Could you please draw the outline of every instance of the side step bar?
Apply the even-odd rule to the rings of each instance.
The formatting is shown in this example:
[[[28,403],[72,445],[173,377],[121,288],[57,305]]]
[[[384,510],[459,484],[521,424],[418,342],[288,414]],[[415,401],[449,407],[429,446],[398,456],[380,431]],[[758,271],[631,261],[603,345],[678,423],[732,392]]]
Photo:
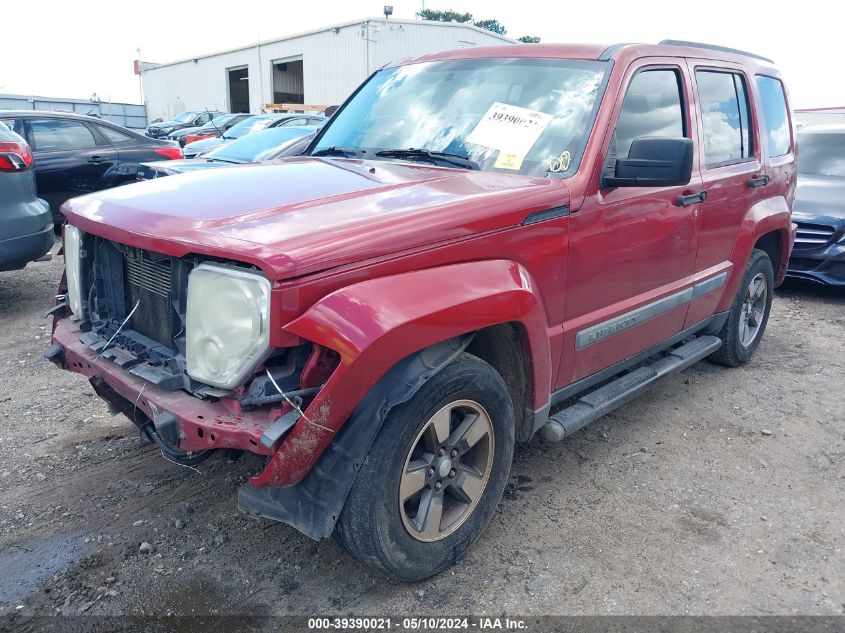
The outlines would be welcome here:
[[[640,367],[581,397],[572,405],[554,414],[540,430],[541,435],[547,440],[556,442],[563,439],[638,396],[649,388],[659,379],[687,368],[719,349],[722,340],[714,336],[700,336],[670,352],[651,364]]]

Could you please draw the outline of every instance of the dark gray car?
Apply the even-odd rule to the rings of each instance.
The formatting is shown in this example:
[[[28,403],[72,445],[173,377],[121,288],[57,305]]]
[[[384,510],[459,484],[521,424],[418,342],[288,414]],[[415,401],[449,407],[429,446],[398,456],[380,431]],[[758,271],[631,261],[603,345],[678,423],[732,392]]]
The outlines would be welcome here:
[[[787,272],[788,276],[831,285],[845,287],[845,125],[828,125],[802,128],[798,135],[799,158],[797,187],[793,208],[792,220],[797,224],[797,233]]]
[[[24,139],[0,121],[0,271],[21,269],[28,263],[41,257],[50,250],[54,242],[53,223],[49,205],[37,197],[32,151]]]

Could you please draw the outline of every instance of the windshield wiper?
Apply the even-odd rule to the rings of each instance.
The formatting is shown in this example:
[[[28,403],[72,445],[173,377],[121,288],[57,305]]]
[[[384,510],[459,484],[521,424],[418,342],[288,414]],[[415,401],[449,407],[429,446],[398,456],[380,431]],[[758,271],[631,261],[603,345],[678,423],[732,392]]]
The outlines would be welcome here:
[[[360,148],[345,147],[331,146],[332,147],[323,148],[315,151],[310,154],[312,156],[324,156],[337,155],[346,156],[351,155],[356,158],[362,158],[366,151]]]
[[[410,159],[421,158],[429,161],[433,163],[442,162],[468,169],[479,170],[480,166],[474,161],[465,156],[454,153],[426,150],[422,148],[410,148],[406,149],[393,149],[383,150],[376,152],[376,156],[383,157],[408,158]]]

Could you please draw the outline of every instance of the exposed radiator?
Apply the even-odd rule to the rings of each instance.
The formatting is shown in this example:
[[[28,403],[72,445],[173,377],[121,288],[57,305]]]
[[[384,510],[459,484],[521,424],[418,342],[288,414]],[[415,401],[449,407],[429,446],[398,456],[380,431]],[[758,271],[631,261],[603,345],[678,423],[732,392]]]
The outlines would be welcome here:
[[[126,257],[125,261],[126,315],[138,305],[128,323],[129,328],[169,348],[173,347],[173,315],[171,291],[171,266],[169,260],[154,262],[147,259]]]

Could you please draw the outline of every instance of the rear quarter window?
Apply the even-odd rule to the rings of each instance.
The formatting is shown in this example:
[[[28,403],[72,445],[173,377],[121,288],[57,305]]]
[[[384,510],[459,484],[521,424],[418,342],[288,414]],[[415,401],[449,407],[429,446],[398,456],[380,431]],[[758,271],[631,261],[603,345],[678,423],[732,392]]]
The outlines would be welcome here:
[[[788,154],[791,148],[791,134],[789,118],[787,110],[785,94],[782,83],[777,79],[759,74],[756,78],[757,87],[760,96],[763,113],[763,129],[768,142],[768,151],[770,158]]]
[[[124,144],[134,141],[133,137],[129,135],[109,127],[98,125],[97,128],[100,133],[112,144]]]

